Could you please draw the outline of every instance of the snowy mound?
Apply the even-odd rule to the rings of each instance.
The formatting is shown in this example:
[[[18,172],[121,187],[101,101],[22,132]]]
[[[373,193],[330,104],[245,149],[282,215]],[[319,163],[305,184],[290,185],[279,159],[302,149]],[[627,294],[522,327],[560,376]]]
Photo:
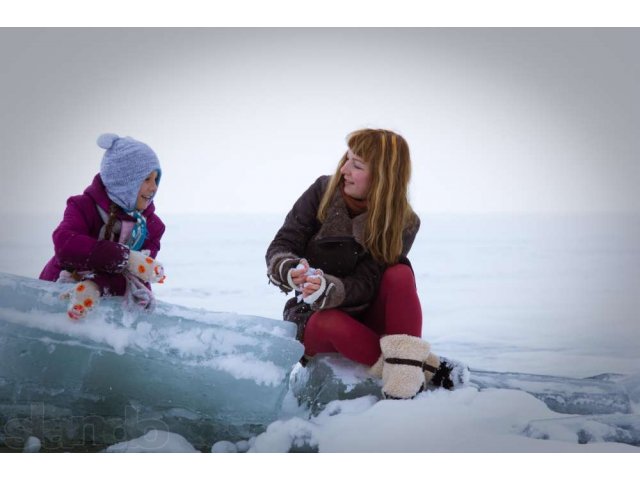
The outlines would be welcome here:
[[[469,386],[451,391],[440,388],[431,388],[410,401],[381,400],[379,381],[368,377],[366,368],[333,354],[318,355],[304,368],[297,367],[291,374],[291,390],[299,410],[290,406],[289,414],[269,425],[265,432],[250,440],[250,452],[318,451],[327,452],[592,452],[638,451],[640,444],[640,417],[638,408],[640,376],[607,375],[597,378],[577,379],[527,374],[472,371]]]

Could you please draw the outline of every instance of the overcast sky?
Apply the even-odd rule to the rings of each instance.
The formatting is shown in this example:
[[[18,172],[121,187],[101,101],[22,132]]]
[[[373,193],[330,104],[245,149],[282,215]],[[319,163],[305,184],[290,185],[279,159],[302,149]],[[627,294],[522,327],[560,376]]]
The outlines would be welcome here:
[[[0,29],[0,212],[62,212],[67,196],[81,193],[97,172],[103,151],[94,144],[100,132],[130,135],[149,144],[158,153],[164,172],[156,203],[160,212],[284,212],[316,176],[332,173],[345,148],[345,135],[364,126],[394,129],[409,141],[414,168],[410,197],[417,212],[640,212],[640,66],[639,29],[68,29]]]

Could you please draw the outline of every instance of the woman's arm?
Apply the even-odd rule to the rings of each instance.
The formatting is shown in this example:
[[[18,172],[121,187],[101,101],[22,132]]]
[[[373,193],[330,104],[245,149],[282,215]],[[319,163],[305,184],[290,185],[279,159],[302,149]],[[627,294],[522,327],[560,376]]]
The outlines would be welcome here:
[[[286,217],[283,225],[278,231],[266,252],[267,274],[271,282],[287,293],[292,290],[287,278],[289,270],[297,265],[304,254],[307,244],[310,239],[319,228],[320,224],[316,217],[319,205],[330,176],[321,176],[299,197]]]

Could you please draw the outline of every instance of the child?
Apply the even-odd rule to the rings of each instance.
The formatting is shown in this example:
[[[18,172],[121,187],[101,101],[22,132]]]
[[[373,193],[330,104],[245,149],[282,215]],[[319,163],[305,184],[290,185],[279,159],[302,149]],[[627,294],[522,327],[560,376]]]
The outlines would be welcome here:
[[[149,283],[164,281],[163,266],[154,259],[160,249],[160,240],[166,228],[154,211],[153,199],[157,191],[161,175],[161,168],[156,154],[145,144],[130,137],[120,137],[114,134],[102,134],[97,141],[98,146],[106,150],[101,163],[100,171],[81,195],[68,198],[63,220],[52,234],[55,254],[40,274],[41,280],[68,282],[78,282],[73,289],[62,297],[70,300],[67,315],[73,320],[78,320],[86,316],[97,304],[102,295],[124,296],[127,303],[153,309],[154,300]]]

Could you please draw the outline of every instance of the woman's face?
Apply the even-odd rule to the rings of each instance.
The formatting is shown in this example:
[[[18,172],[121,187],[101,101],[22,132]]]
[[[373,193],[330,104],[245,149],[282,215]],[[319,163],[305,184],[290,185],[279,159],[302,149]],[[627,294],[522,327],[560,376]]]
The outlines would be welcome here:
[[[144,211],[150,204],[156,192],[157,192],[158,186],[156,182],[158,173],[155,170],[147,176],[143,182],[139,191],[136,203],[136,209],[140,211]]]
[[[369,191],[371,180],[371,176],[369,164],[349,150],[347,151],[347,160],[340,170],[344,181],[344,190],[347,195],[357,199],[366,199]]]

